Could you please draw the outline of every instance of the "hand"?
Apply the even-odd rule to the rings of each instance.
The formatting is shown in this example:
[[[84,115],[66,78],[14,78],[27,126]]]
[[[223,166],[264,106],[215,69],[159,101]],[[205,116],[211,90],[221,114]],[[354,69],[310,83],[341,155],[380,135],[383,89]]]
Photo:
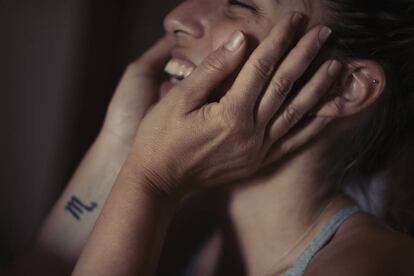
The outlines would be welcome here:
[[[108,108],[103,129],[103,134],[111,136],[130,147],[132,144],[139,124],[141,120],[150,107],[159,99],[159,91],[163,69],[170,56],[170,51],[173,45],[172,41],[167,36],[160,40],[141,57],[136,61],[130,64],[126,70],[116,90]]]
[[[304,73],[330,34],[328,27],[318,26],[309,31],[289,53],[288,49],[302,22],[296,13],[283,19],[254,51],[245,64],[230,89],[218,102],[205,103],[212,91],[230,76],[239,66],[247,48],[246,39],[241,39],[238,47],[232,51],[226,45],[213,52],[192,74],[177,85],[149,112],[140,125],[130,157],[127,164],[150,181],[145,190],[170,196],[180,195],[193,189],[235,181],[252,175],[266,165],[276,161],[286,154],[305,143],[322,129],[329,122],[324,119],[315,119],[300,131],[287,140],[283,140],[291,128],[316,105],[333,84],[341,70],[341,65],[338,61],[329,60],[322,65],[309,82],[304,85],[297,95],[289,104],[283,105],[293,85]]]

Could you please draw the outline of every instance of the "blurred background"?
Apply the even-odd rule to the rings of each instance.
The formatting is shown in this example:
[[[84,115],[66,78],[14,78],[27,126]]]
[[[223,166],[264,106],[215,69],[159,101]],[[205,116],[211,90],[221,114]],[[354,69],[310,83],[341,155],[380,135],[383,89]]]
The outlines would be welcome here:
[[[0,270],[16,255],[23,251],[34,235],[55,201],[67,183],[84,154],[94,140],[101,126],[108,103],[127,64],[134,60],[163,33],[162,18],[181,0],[44,0],[40,1],[26,0],[0,0],[0,190]],[[391,174],[395,192],[388,195],[392,198],[397,198],[397,206],[391,206],[414,222],[414,190],[411,185],[413,177],[414,144],[394,166],[403,169],[411,174],[402,174],[397,171]],[[399,182],[412,188],[397,186]],[[414,224],[409,230],[414,234]]]
[[[178,0],[111,0],[44,0],[40,1],[24,0],[0,0],[0,130],[0,268],[26,247],[99,131],[107,105],[127,64],[135,59],[163,33],[162,20],[168,11],[177,4]]]

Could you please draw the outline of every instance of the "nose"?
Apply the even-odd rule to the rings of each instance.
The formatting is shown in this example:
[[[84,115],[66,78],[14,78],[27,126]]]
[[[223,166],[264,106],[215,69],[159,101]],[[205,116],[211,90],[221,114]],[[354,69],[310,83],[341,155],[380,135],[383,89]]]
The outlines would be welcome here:
[[[194,38],[199,38],[203,36],[204,32],[204,28],[202,22],[202,14],[200,11],[200,6],[193,0],[188,0],[183,2],[169,13],[164,20],[164,27],[167,32],[168,33],[175,36],[180,36]]]

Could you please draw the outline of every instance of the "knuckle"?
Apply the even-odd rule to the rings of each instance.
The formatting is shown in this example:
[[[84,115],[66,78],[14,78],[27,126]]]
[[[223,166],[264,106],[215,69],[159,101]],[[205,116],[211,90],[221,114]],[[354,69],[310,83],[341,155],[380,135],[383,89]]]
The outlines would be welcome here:
[[[212,109],[210,105],[209,105],[202,107],[202,115],[204,122],[207,122],[211,120],[212,117],[213,119],[213,114]]]
[[[287,126],[292,126],[298,122],[300,118],[300,114],[297,108],[293,106],[289,106],[283,114],[283,118]]]
[[[237,128],[237,124],[234,113],[228,110],[221,112],[221,116],[219,116],[219,124],[221,125],[221,129],[226,133],[228,133],[228,135],[233,135],[234,132]]]
[[[265,80],[273,73],[274,67],[274,61],[271,60],[267,58],[260,58],[254,63],[254,67],[260,77]]]
[[[225,59],[222,53],[218,52],[216,52],[212,54],[206,59],[205,64],[206,69],[212,71],[225,71],[226,66]]]
[[[238,131],[236,130],[240,127],[241,115],[239,109],[236,104],[230,103],[226,104],[226,108],[221,111],[222,115],[223,121],[225,124],[226,129],[228,129],[232,131]]]
[[[287,97],[291,89],[293,82],[288,78],[284,77],[281,77],[277,78],[270,83],[272,91],[278,96],[278,97],[283,99]]]
[[[227,101],[223,108],[221,110],[222,117],[226,123],[229,123],[234,121],[237,116],[237,110],[236,106],[233,102]]]

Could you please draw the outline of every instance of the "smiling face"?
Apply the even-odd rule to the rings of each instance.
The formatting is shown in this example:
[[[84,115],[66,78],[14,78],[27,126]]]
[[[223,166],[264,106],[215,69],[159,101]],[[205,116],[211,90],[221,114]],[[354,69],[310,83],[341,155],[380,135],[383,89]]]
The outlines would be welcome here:
[[[171,76],[170,82],[165,85],[161,93],[163,95],[176,83],[190,74],[194,69],[198,65],[213,51],[219,47],[236,31],[241,31],[247,35],[250,41],[255,41],[256,44],[263,40],[274,26],[278,23],[282,16],[288,12],[294,11],[298,11],[308,16],[309,20],[308,28],[321,23],[322,13],[321,5],[319,1],[309,0],[186,0],[167,15],[164,23],[167,33],[175,39],[175,46],[171,54],[173,59],[167,64],[165,71]]]

